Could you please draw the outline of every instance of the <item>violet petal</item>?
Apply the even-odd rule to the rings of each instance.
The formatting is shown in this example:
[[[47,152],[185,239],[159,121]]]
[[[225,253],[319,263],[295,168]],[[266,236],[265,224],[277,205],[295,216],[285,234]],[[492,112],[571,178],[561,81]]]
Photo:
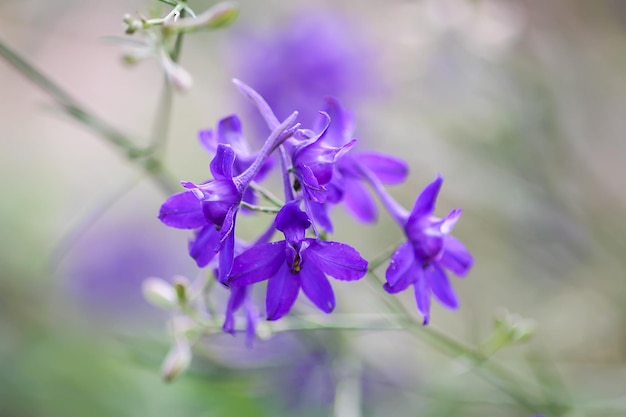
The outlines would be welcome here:
[[[309,264],[302,268],[299,273],[302,289],[306,296],[319,308],[326,313],[329,313],[333,311],[335,307],[335,297],[331,286],[328,280],[322,271],[316,268],[315,265]]]
[[[181,193],[175,194],[169,197],[162,205],[158,216],[161,221],[168,226],[183,229],[193,229],[205,226],[209,223],[203,215],[202,206],[200,202],[193,192],[186,191]]]
[[[359,255],[358,251],[346,244],[338,242],[315,241],[314,239],[306,239],[311,242],[310,246],[305,253],[306,259],[309,263],[312,263],[325,273],[339,280],[350,281],[359,279],[363,277],[367,271],[368,262]]]
[[[285,262],[285,241],[273,242],[251,247],[240,255],[234,258],[233,263],[228,282],[231,286],[243,286],[252,284],[272,277],[276,272]]]
[[[269,279],[267,288],[266,301],[266,312],[268,320],[277,320],[287,314],[295,302],[300,288],[300,282],[298,274],[293,274],[285,262],[283,262],[277,272]]]
[[[455,237],[449,235],[444,237],[444,250],[439,262],[451,271],[458,276],[463,277],[469,272],[473,264],[473,257],[466,247]]]
[[[407,177],[409,169],[407,163],[403,160],[397,157],[376,152],[359,152],[352,155],[355,159],[369,170],[384,184],[398,184],[403,182]]]
[[[437,263],[434,263],[425,269],[424,273],[432,291],[432,292],[441,304],[450,309],[457,309],[459,305],[458,298],[445,272]]]

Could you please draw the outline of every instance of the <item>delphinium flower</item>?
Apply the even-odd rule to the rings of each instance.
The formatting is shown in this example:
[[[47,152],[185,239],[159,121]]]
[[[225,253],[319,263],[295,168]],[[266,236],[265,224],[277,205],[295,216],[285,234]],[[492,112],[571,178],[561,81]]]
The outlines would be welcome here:
[[[275,25],[273,30],[263,34],[260,30],[250,30],[240,35],[235,47],[229,49],[229,57],[233,61],[233,72],[237,77],[244,79],[264,97],[280,118],[284,117],[294,109],[298,109],[303,126],[312,126],[325,96],[332,96],[349,101],[374,95],[381,90],[382,78],[376,75],[374,49],[367,41],[367,37],[354,22],[335,13],[310,10],[303,10],[285,18],[284,24]]]
[[[406,242],[401,244],[392,255],[386,273],[386,282],[383,289],[392,294],[403,291],[412,285],[418,310],[423,317],[424,325],[428,324],[430,318],[431,294],[444,306],[451,309],[458,309],[459,301],[444,268],[461,277],[467,274],[473,263],[473,257],[462,243],[450,234],[454,225],[461,215],[461,209],[454,209],[444,219],[433,216],[436,200],[444,178],[439,176],[420,193],[410,213],[389,196],[380,182],[374,176],[369,176],[369,180],[393,218],[403,230],[407,238]]]
[[[276,320],[288,313],[295,302],[300,289],[321,310],[329,314],[335,307],[335,296],[326,275],[342,280],[349,281],[362,278],[367,270],[367,263],[354,248],[344,243],[324,241],[314,238],[305,238],[306,231],[311,225],[309,218],[299,207],[299,202],[295,201],[285,204],[275,218],[276,228],[284,234],[285,240],[254,246],[235,258],[228,281],[232,287],[250,285],[268,279],[266,298],[266,315],[268,320]]]
[[[334,160],[332,178],[326,183],[326,188],[329,192],[325,202],[313,202],[313,212],[317,214],[316,218],[323,219],[328,219],[328,203],[336,204],[342,202],[351,214],[357,219],[363,222],[370,223],[375,221],[377,217],[377,211],[375,203],[366,186],[366,178],[364,171],[368,172],[384,184],[398,184],[404,181],[408,173],[408,167],[405,161],[397,157],[378,152],[353,150],[343,153],[341,158]],[[355,128],[354,116],[342,106],[336,98],[326,98],[322,116],[318,118],[315,131],[323,129],[329,116],[332,122],[326,128],[324,140],[327,146],[340,146],[352,138]],[[332,232],[332,225],[329,220],[321,222],[326,231]]]
[[[213,156],[217,153],[218,144],[226,144],[231,146],[235,154],[235,160],[233,166],[233,171],[235,175],[241,174],[254,163],[257,155],[252,152],[248,143],[243,135],[241,122],[237,115],[231,115],[220,120],[215,129],[205,129],[200,131],[198,135],[199,141],[206,151]],[[255,183],[263,180],[272,167],[271,159],[269,158],[264,161],[254,179]],[[243,196],[243,201],[250,204],[256,204],[256,195],[251,188],[247,188]]]
[[[190,254],[203,267],[219,252],[219,280],[224,281],[232,263],[235,238],[234,230],[237,212],[250,183],[258,174],[272,151],[283,141],[293,133],[296,112],[275,128],[254,160],[244,171],[237,175],[234,170],[236,155],[230,144],[218,144],[216,154],[209,166],[214,179],[198,185],[190,182],[181,182],[188,191],[172,195],[160,208],[159,219],[166,225],[177,228],[197,230],[195,238],[190,246]]]

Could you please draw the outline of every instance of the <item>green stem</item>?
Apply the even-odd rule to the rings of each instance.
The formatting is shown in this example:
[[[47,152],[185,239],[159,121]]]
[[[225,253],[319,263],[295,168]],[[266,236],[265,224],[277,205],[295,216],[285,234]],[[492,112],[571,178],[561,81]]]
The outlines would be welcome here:
[[[121,150],[126,158],[144,170],[156,184],[160,188],[167,194],[173,194],[178,188],[164,170],[161,161],[154,157],[151,152],[136,146],[127,136],[111,126],[104,121],[89,113],[78,104],[76,100],[22,57],[7,46],[4,42],[0,41],[0,55],[17,70],[49,95],[73,118],[96,133],[112,145]]]
[[[275,207],[267,207],[250,204],[242,201],[240,204],[241,206],[249,209],[253,211],[271,214],[275,214],[279,212],[280,210],[279,208]]]
[[[252,181],[249,185],[254,191],[258,193],[266,200],[278,208],[282,208],[284,204],[279,198],[275,196],[268,190],[254,181]]]
[[[540,411],[536,406],[538,402],[529,400],[531,395],[520,388],[529,384],[521,381],[507,369],[499,365],[471,347],[453,339],[430,326],[423,326],[421,322],[414,317],[413,313],[406,308],[398,297],[384,297],[390,300],[387,304],[395,314],[405,316],[404,328],[441,351],[454,358],[462,357],[470,360],[473,366],[473,370],[484,380],[496,387],[508,395],[519,404],[531,412],[536,413]],[[379,282],[383,281],[373,271],[367,273]]]

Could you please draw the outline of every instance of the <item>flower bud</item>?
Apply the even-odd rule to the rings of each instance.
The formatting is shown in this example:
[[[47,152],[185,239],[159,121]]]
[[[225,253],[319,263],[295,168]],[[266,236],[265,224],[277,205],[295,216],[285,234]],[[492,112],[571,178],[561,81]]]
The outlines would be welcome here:
[[[163,362],[161,369],[161,377],[167,382],[171,382],[189,367],[192,356],[191,347],[186,339],[181,338],[176,340],[174,344],[171,348]]]
[[[215,29],[223,27],[233,22],[238,15],[238,8],[236,4],[229,2],[223,2],[215,5],[199,15],[195,18],[186,18],[168,22],[163,27],[164,35],[169,36],[173,34],[194,32],[207,29]]]
[[[142,287],[143,294],[146,300],[147,300],[155,306],[167,309],[171,309],[177,307],[178,303],[176,291],[172,285],[163,279],[155,277],[151,277],[144,280]]]

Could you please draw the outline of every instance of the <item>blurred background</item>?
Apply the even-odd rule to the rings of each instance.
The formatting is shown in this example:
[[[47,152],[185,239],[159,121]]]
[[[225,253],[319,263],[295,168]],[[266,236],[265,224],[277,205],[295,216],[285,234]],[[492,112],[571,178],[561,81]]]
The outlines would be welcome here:
[[[457,206],[465,211],[454,232],[473,253],[477,262],[466,280],[453,279],[462,304],[456,313],[434,306],[430,325],[469,344],[480,345],[492,335],[494,317],[501,307],[536,321],[536,332],[530,341],[498,352],[493,358],[535,384],[529,388],[544,396],[546,416],[626,416],[626,140],[626,3],[618,0],[521,1],[473,0],[266,1],[240,0],[240,16],[229,28],[185,37],[181,62],[194,78],[193,89],[175,98],[164,162],[175,178],[199,182],[207,179],[209,158],[197,142],[197,130],[214,127],[219,118],[238,112],[248,138],[265,138],[257,115],[229,81],[237,76],[265,95],[281,117],[298,108],[304,121],[313,118],[325,95],[335,95],[356,114],[358,145],[406,158],[412,170],[406,183],[389,190],[408,209],[419,191],[440,172],[445,179],[436,214],[442,216]],[[326,416],[338,413],[334,397],[337,390],[362,399],[361,416],[529,416],[529,412],[466,369],[467,365],[402,332],[309,333],[280,335],[249,350],[242,335],[206,336],[198,345],[190,370],[170,385],[161,381],[158,370],[171,342],[164,325],[168,315],[144,302],[140,285],[146,277],[195,277],[199,273],[185,251],[189,233],[165,227],[155,218],[166,195],[109,144],[65,114],[53,101],[6,62],[0,59],[0,190],[0,416]],[[125,48],[109,38],[123,36],[122,16],[168,9],[149,0],[0,0],[0,40],[22,54],[84,106],[143,145],[148,143],[163,83],[163,72],[155,59],[131,67],[122,63]],[[401,233],[383,212],[376,226],[358,224],[337,207],[335,240],[349,242],[370,259],[401,240]],[[340,312],[376,312],[379,301],[369,286],[334,282]],[[244,218],[240,235],[251,240],[264,225]],[[356,367],[360,378],[345,385],[338,386],[337,374],[353,374]],[[194,11],[205,10],[212,2],[189,0]],[[355,350],[352,359],[339,356],[340,344]],[[409,291],[399,295],[409,307],[414,303]],[[341,416],[358,416],[348,407]]]

